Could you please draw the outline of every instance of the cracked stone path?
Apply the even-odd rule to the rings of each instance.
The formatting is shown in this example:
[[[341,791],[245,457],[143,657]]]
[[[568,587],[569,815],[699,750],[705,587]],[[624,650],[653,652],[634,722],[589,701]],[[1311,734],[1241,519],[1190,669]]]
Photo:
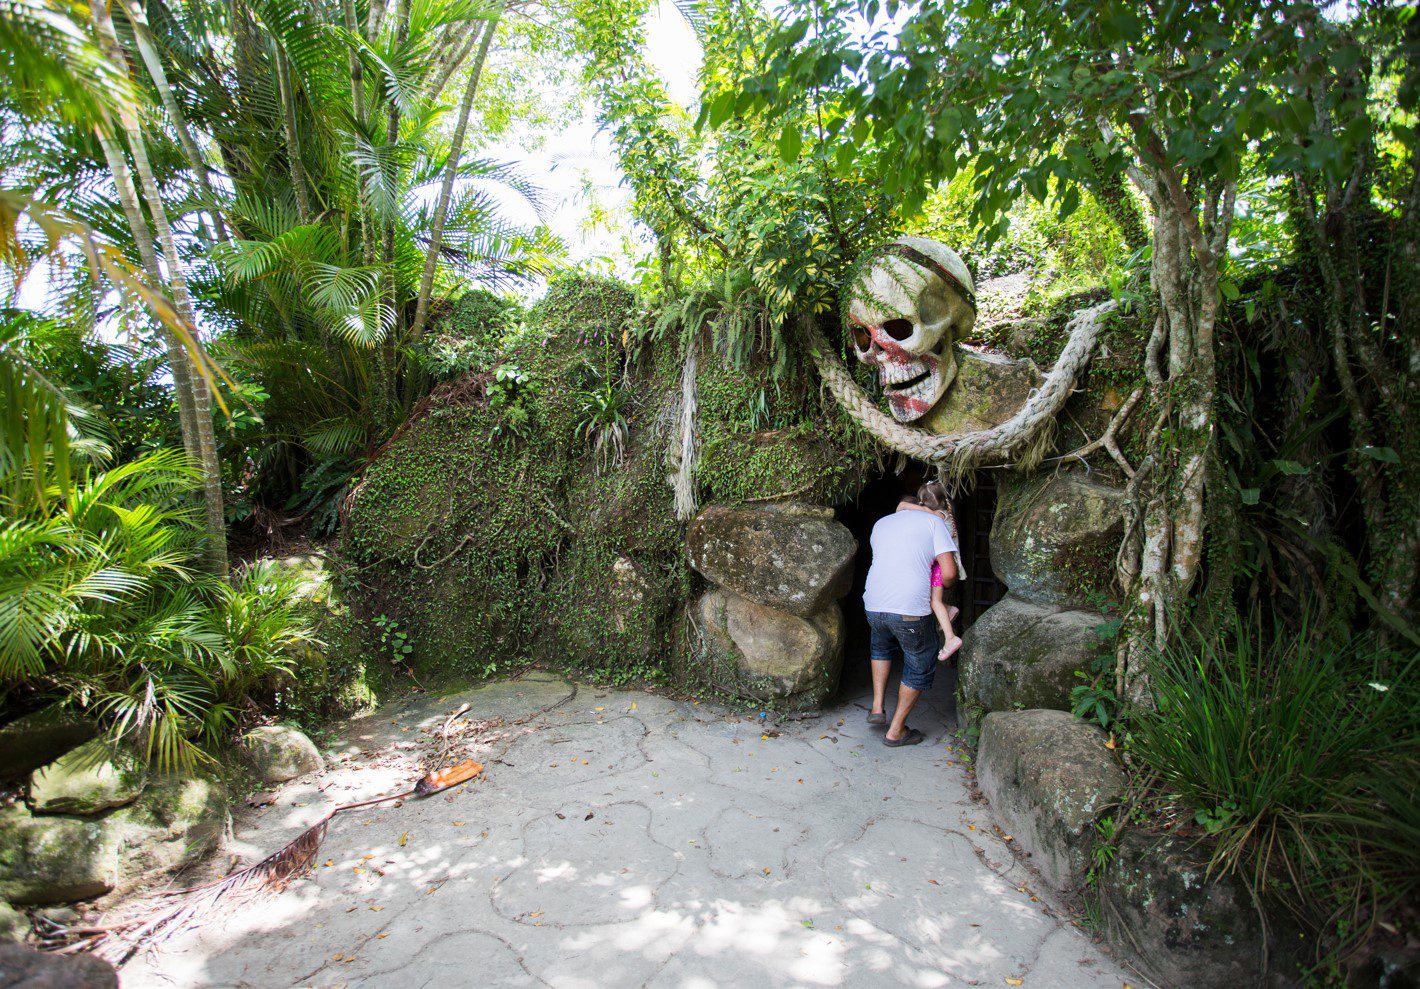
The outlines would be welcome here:
[[[471,754],[488,765],[483,779],[431,798],[347,813],[333,823],[313,873],[282,892],[243,903],[124,967],[123,986],[551,986],[555,987],[886,986],[1121,987],[1126,974],[1055,906],[994,827],[987,806],[973,802],[944,683],[939,683],[914,721],[929,737],[920,747],[888,750],[865,724],[862,698],[770,733],[744,713],[637,692],[575,686],[541,672],[456,695],[408,701],[349,724],[328,770],[285,786],[271,808],[240,814],[231,853],[258,861],[333,806],[403,789],[418,775],[419,729],[437,728],[461,702],[472,705],[467,717],[508,721]]]

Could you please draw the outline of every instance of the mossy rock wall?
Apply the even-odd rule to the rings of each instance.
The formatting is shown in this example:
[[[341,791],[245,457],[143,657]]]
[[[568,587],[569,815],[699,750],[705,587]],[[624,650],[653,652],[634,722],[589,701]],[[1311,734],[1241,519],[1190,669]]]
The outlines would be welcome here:
[[[685,558],[685,526],[675,515],[670,477],[676,468],[682,379],[689,342],[673,334],[653,339],[628,287],[607,280],[578,278],[558,282],[482,366],[443,386],[373,463],[347,505],[341,548],[351,611],[364,620],[366,648],[425,674],[474,679],[532,659],[615,679],[670,675],[672,647],[687,605],[699,588]],[[698,460],[694,480],[701,504],[794,496],[829,503],[856,493],[876,456],[871,444],[820,395],[806,364],[776,380],[769,367],[752,360],[740,367],[715,355],[707,333],[696,339]],[[609,378],[625,393],[628,440],[621,460],[602,459],[594,450],[585,429],[589,389]]]

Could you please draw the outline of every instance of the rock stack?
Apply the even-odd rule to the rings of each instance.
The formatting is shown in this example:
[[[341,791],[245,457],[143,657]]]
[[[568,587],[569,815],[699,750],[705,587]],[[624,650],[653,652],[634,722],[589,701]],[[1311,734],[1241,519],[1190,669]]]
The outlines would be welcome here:
[[[29,799],[0,809],[0,899],[18,905],[59,904],[94,898],[116,889],[131,889],[163,873],[192,863],[216,846],[228,821],[228,798],[222,783],[203,776],[154,776],[147,773],[130,752],[94,738],[35,770],[29,778]]]
[[[24,915],[11,907],[43,907],[92,899],[117,890],[124,893],[198,861],[218,846],[228,825],[230,800],[224,784],[207,774],[164,775],[152,772],[127,748],[93,737],[93,727],[71,724],[47,715],[18,720],[0,730],[0,741],[14,743],[0,779],[25,783],[26,799],[0,807],[0,941],[23,939],[29,925]],[[293,728],[274,726],[249,732],[245,746],[254,775],[264,781],[285,780],[322,768],[322,758],[308,738]]]
[[[688,526],[687,545],[691,565],[712,585],[689,609],[689,673],[721,690],[784,711],[816,710],[837,688],[843,653],[843,617],[838,601],[850,589],[857,542],[827,507],[797,503],[785,503],[756,507],[711,506],[699,514]]]
[[[986,712],[1027,708],[1070,710],[1070,691],[1079,681],[1074,672],[1087,669],[1103,643],[1097,630],[1107,621],[1097,609],[1110,593],[1116,555],[1123,533],[1123,491],[1076,475],[1039,475],[1008,487],[1003,485],[990,537],[991,567],[1009,589],[1008,595],[981,615],[965,634],[960,663],[961,711],[968,724],[975,725]]]

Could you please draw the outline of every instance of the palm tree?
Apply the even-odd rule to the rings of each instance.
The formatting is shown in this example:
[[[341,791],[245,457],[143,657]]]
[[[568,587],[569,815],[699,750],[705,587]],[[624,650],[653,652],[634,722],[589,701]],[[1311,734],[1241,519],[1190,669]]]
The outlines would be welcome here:
[[[55,96],[70,102],[59,119],[93,131],[100,143],[151,289],[166,285],[173,303],[150,289],[144,294],[166,339],[188,454],[202,471],[209,569],[220,574],[226,573],[226,541],[220,478],[212,429],[208,367],[195,331],[196,321],[183,270],[155,177],[150,166],[130,79],[120,68],[126,64],[106,10],[100,3],[92,8],[94,36],[90,36],[63,13],[30,0],[19,0],[0,7],[0,43],[8,44],[7,79],[32,110],[55,109]],[[70,221],[49,204],[30,199],[7,224],[12,242],[20,236],[20,217],[50,228],[49,249],[55,253],[64,232],[75,236],[89,258],[97,278],[101,269],[127,288],[136,282],[107,249],[101,254],[88,228]],[[168,268],[165,279],[119,138],[120,131],[126,138]],[[12,203],[24,202],[23,196],[7,189]]]
[[[549,271],[561,247],[543,228],[521,229],[505,221],[499,204],[512,192],[539,207],[537,193],[506,166],[465,155],[469,117],[506,6],[498,0],[432,0],[318,8],[287,0],[263,0],[212,11],[192,5],[170,6],[149,4],[150,45],[165,64],[169,90],[195,130],[210,134],[213,155],[224,163],[226,193],[216,205],[230,238],[206,252],[213,265],[198,278],[199,305],[226,330],[223,352],[238,370],[284,386],[264,411],[276,456],[266,459],[288,490],[303,468],[325,456],[347,456],[378,443],[430,385],[409,360],[409,344],[425,330],[440,293],[469,282],[489,284],[526,279]],[[453,136],[444,138],[445,89],[464,72]],[[226,29],[236,42],[230,49],[210,47],[208,26],[212,16],[227,18]]]

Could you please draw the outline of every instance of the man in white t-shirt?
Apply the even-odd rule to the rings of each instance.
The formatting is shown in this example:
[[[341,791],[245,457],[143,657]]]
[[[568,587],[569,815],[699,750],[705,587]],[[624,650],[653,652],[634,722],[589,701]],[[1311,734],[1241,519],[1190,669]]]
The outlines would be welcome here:
[[[871,560],[863,600],[871,633],[870,659],[872,664],[873,701],[868,724],[886,724],[885,694],[892,661],[900,655],[905,659],[897,705],[883,743],[891,747],[919,744],[925,736],[918,730],[906,727],[906,720],[921,693],[931,687],[937,666],[938,630],[931,616],[931,570],[936,561],[946,582],[957,576],[953,552],[958,549],[947,525],[935,514],[915,509],[916,497],[903,495],[895,513],[877,521],[870,536]]]

